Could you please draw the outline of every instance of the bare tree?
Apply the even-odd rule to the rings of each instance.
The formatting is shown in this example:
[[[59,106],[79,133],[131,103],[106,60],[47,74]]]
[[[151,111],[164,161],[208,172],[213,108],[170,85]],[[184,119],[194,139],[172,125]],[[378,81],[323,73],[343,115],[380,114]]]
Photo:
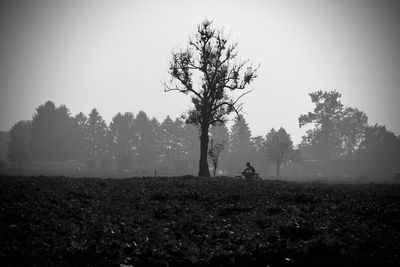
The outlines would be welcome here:
[[[226,144],[225,142],[219,143],[211,139],[210,144],[209,150],[208,151],[208,155],[212,163],[213,167],[213,175],[215,178],[217,167],[218,169],[219,161],[219,160],[221,153],[224,149]]]
[[[209,126],[219,122],[224,122],[228,114],[235,111],[238,115],[242,105],[238,101],[242,97],[251,91],[245,91],[236,98],[228,93],[237,90],[244,90],[247,85],[256,77],[256,72],[259,67],[253,68],[248,64],[250,60],[236,60],[238,54],[236,50],[238,44],[228,44],[229,37],[226,37],[223,32],[212,27],[212,21],[205,20],[198,26],[197,33],[190,39],[187,48],[172,53],[172,58],[168,71],[171,76],[169,83],[164,83],[165,91],[176,91],[190,95],[194,107],[187,113],[186,121],[200,126],[200,149],[199,176],[208,177],[210,176],[207,159],[207,154],[209,139]],[[195,88],[194,78],[199,78],[201,85],[199,88]]]

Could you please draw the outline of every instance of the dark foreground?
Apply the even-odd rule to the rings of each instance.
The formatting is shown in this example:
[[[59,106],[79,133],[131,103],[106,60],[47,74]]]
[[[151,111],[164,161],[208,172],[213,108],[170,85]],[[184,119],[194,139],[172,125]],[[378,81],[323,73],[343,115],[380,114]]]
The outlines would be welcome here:
[[[0,177],[0,261],[3,266],[205,266],[239,266],[247,263],[253,266],[296,266],[303,265],[326,266],[352,266],[361,264],[367,266],[400,266],[400,186],[380,184],[347,185],[266,181],[256,184],[233,180],[229,178],[199,179],[190,177],[170,178],[136,178],[119,180],[86,178],[78,179],[59,177]]]

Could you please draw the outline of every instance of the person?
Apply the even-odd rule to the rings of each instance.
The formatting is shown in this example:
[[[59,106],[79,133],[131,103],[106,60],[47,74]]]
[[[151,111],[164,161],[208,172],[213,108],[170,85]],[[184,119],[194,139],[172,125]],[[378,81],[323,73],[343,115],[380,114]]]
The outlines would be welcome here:
[[[255,174],[256,173],[254,167],[252,166],[251,165],[248,161],[246,164],[246,167],[243,172],[246,177],[249,176],[249,177]]]

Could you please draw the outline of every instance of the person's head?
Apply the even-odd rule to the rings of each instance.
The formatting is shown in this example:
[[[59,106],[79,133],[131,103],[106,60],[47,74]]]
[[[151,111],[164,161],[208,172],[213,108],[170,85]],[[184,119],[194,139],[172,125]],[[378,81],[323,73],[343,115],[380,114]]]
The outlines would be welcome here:
[[[251,166],[249,162],[247,162],[246,165],[248,167],[250,167]]]

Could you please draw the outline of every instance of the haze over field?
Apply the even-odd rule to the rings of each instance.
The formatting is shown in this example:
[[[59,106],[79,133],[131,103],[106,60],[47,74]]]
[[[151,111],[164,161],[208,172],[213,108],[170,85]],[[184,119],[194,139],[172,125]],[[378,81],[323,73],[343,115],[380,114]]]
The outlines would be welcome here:
[[[298,128],[298,116],[314,109],[307,93],[319,90],[338,90],[342,95],[342,102],[347,106],[356,107],[367,114],[371,125],[378,123],[384,125],[396,134],[400,134],[399,108],[400,56],[399,6],[396,1],[290,1],[76,1],[21,1],[1,1],[0,26],[0,130],[8,131],[16,121],[31,119],[35,108],[49,100],[66,105],[73,115],[81,111],[87,114],[95,107],[108,123],[117,112],[144,110],[150,117],[155,116],[160,122],[168,115],[174,118],[186,111],[191,104],[189,97],[176,93],[163,93],[162,82],[169,79],[167,71],[172,49],[186,46],[190,35],[196,30],[197,24],[205,18],[212,19],[217,27],[223,27],[230,35],[231,40],[239,42],[238,53],[243,58],[248,58],[255,64],[261,63],[257,78],[250,86],[254,91],[245,97],[244,112],[253,135],[266,135],[270,128],[284,127],[297,144],[306,130]]]

